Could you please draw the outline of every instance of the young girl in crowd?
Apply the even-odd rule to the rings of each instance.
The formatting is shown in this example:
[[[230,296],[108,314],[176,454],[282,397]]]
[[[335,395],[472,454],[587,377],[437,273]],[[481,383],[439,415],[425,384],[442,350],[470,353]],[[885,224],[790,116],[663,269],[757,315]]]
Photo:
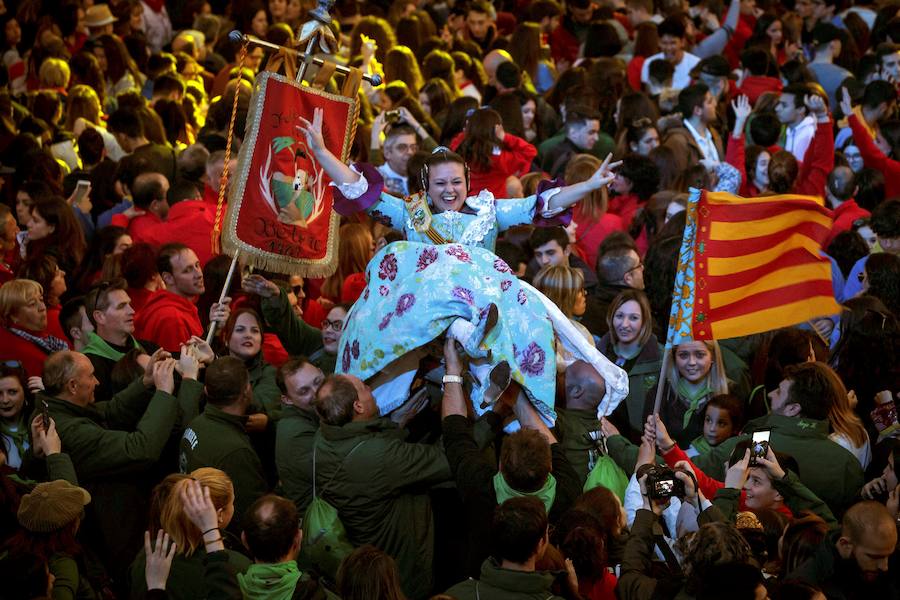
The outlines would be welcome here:
[[[684,342],[673,348],[667,359],[665,367],[666,381],[660,383],[647,393],[644,411],[645,416],[653,412],[658,385],[665,385],[658,415],[666,423],[671,435],[680,446],[687,447],[703,430],[703,416],[705,406],[714,395],[728,394],[728,384],[724,369],[721,352],[718,342],[711,340]]]

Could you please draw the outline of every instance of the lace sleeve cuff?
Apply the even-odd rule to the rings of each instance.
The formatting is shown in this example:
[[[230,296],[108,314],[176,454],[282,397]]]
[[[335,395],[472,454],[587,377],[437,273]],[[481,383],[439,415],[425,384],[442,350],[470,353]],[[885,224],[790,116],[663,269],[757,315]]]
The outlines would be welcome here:
[[[362,176],[355,182],[342,184],[330,183],[333,188],[333,203],[335,211],[344,216],[349,216],[368,209],[379,200],[383,187],[383,179],[381,175],[373,166],[366,163],[357,163],[349,166],[352,170]]]
[[[570,224],[572,217],[572,207],[549,209],[551,198],[557,194],[565,183],[560,179],[540,181],[538,185],[533,221],[534,225],[539,227],[566,226]]]

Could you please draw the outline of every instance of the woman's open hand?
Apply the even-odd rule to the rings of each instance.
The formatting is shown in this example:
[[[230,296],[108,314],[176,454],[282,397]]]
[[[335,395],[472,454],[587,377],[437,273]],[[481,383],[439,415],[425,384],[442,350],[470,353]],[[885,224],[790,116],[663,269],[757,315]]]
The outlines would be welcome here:
[[[312,122],[309,121],[302,117],[299,117],[303,125],[297,126],[297,130],[301,132],[304,136],[307,144],[311,151],[317,154],[325,149],[325,144],[322,131],[324,115],[324,109],[315,107]]]

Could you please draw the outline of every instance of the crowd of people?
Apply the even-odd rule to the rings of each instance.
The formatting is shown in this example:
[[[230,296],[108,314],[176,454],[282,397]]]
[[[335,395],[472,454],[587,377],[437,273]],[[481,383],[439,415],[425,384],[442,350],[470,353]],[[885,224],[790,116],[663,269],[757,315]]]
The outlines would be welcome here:
[[[900,3],[841,0],[411,0],[339,0],[330,8],[338,50],[330,59],[382,77],[358,89],[359,115],[347,165],[324,148],[321,114],[303,116],[302,136],[329,176],[341,221],[336,272],[320,279],[242,269],[220,301],[231,261],[212,240],[234,179],[257,78],[275,54],[228,37],[232,28],[289,47],[316,6],[311,0],[8,0],[0,3],[0,195],[0,598],[21,599],[207,598],[376,600],[550,598],[571,600],[900,598],[900,111]],[[820,255],[830,262],[838,313],[746,337],[664,346],[690,189],[721,191],[744,197],[818,196],[835,218]],[[416,361],[390,409],[370,388],[392,383],[386,357],[411,355]],[[628,393],[605,415],[615,375],[587,358],[596,349],[627,376]],[[413,223],[401,199],[413,197],[431,217],[425,229]],[[471,321],[451,319],[445,295],[471,307]],[[791,266],[775,265],[764,277],[791,281]],[[343,75],[336,74],[325,89],[338,92]]]

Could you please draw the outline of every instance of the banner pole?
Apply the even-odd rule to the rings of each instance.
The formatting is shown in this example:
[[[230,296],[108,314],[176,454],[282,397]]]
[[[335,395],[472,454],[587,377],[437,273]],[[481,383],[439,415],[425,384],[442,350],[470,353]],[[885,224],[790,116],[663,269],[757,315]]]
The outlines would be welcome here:
[[[240,251],[236,249],[222,290],[218,301],[219,305],[223,302],[227,295],[228,290],[230,287],[239,259]],[[217,326],[217,322],[211,320],[210,324],[210,328],[206,337],[206,342],[210,345],[215,334]]]
[[[658,415],[660,410],[663,391],[664,387],[667,383],[665,371],[671,351],[671,349],[668,344],[665,347],[663,357],[661,364],[660,373],[657,385],[653,414]]]

